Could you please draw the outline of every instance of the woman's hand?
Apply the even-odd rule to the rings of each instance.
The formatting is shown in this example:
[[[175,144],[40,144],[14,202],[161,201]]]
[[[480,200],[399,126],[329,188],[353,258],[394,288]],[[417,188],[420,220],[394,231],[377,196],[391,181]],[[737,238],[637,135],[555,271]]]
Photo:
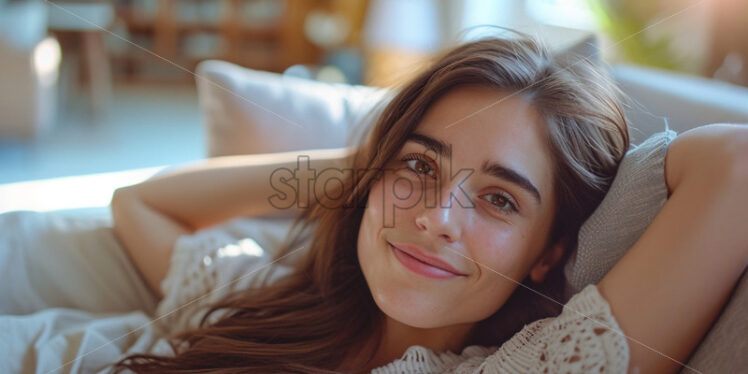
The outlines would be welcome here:
[[[178,237],[238,216],[256,216],[272,214],[295,214],[307,204],[274,204],[270,197],[280,193],[270,184],[275,171],[282,170],[285,177],[293,176],[293,172],[298,168],[299,156],[308,156],[309,162],[304,179],[311,175],[310,169],[319,171],[329,168],[343,168],[353,149],[345,149],[300,151],[272,154],[231,156],[209,159],[179,168],[166,174],[157,176],[142,183],[115,190],[111,205],[115,233],[143,278],[157,297],[161,298],[160,285],[167,273],[173,246]],[[299,202],[313,199],[308,193],[322,193],[327,184],[324,176],[334,176],[336,173],[326,173],[312,185],[318,190],[297,190],[294,196],[284,196]],[[287,195],[293,182],[289,182],[282,193]],[[301,169],[306,169],[305,158],[303,164]]]
[[[631,249],[602,280],[598,286],[601,293],[611,305],[612,311],[629,342],[631,372],[654,373],[676,372],[702,338],[722,308],[748,261],[748,137],[748,125],[710,125],[688,131],[677,137],[669,147],[665,163],[667,183],[670,197],[651,225]]]

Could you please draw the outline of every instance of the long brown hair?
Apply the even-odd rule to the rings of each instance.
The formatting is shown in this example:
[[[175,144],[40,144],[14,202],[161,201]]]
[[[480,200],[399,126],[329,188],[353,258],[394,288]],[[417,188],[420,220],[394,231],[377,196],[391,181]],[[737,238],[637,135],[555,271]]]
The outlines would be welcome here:
[[[362,368],[372,359],[382,335],[383,315],[374,302],[358,262],[356,247],[358,232],[370,188],[383,168],[399,150],[431,104],[451,89],[459,85],[478,84],[522,95],[532,101],[547,123],[547,141],[554,164],[554,193],[557,207],[548,243],[564,240],[568,252],[576,246],[576,237],[582,223],[601,202],[629,145],[626,122],[620,105],[621,95],[613,83],[601,70],[583,59],[564,65],[537,43],[528,38],[509,40],[491,38],[460,45],[448,51],[399,91],[384,109],[362,145],[351,159],[352,168],[365,173],[354,173],[345,182],[340,200],[320,202],[302,214],[298,238],[306,225],[314,224],[309,250],[298,263],[294,273],[273,283],[235,293],[212,307],[202,319],[201,327],[168,337],[176,356],[132,355],[116,363],[116,369],[128,368],[136,372],[264,372],[330,373],[337,369],[346,357],[364,352],[356,367]],[[557,300],[552,302],[520,286],[494,315],[478,323],[467,344],[498,345],[534,319],[556,315],[559,311],[564,280],[561,266],[556,266],[543,283],[537,285],[525,279],[523,284]],[[221,310],[230,311],[216,322],[208,325],[208,315]],[[276,253],[276,259],[288,253],[294,247],[290,243]]]

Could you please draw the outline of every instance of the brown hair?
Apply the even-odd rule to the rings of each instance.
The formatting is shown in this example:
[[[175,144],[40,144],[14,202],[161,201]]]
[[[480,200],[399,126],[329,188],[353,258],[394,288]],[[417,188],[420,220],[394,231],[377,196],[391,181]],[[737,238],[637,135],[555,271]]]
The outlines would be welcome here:
[[[619,102],[622,98],[614,84],[594,65],[582,59],[565,66],[534,41],[524,38],[518,40],[486,39],[464,44],[450,50],[398,92],[385,108],[363,144],[351,159],[352,168],[366,172],[346,180],[338,209],[329,209],[335,202],[321,202],[302,214],[300,227],[315,223],[311,244],[294,273],[271,284],[238,292],[212,307],[202,319],[201,327],[170,336],[170,342],[177,353],[175,357],[138,354],[127,357],[116,364],[117,369],[128,368],[136,372],[284,372],[323,373],[334,372],[348,356],[363,352],[357,367],[363,368],[373,356],[382,336],[383,315],[374,302],[358,262],[356,247],[358,232],[370,188],[381,170],[399,150],[431,104],[451,89],[459,85],[478,84],[520,94],[531,100],[547,122],[548,145],[555,164],[554,191],[557,206],[548,244],[564,239],[567,250],[564,259],[575,246],[580,226],[602,200],[629,145],[626,123]],[[498,345],[533,320],[558,314],[561,306],[520,287],[494,315],[478,323],[467,344]],[[564,280],[561,266],[556,266],[543,283],[535,286],[526,278],[523,283],[561,303]],[[214,324],[206,324],[209,315],[220,310],[231,310]],[[287,245],[274,256],[279,258],[291,250],[292,245]]]

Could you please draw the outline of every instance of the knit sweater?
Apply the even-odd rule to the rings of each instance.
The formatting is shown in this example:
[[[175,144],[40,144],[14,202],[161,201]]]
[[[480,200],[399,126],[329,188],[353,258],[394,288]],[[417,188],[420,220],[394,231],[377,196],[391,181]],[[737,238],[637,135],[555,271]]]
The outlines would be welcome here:
[[[536,321],[528,325],[499,347],[468,346],[459,354],[448,351],[440,354],[419,345],[409,347],[401,358],[373,370],[374,374],[405,373],[571,373],[625,373],[628,365],[629,353],[627,342],[608,305],[595,285],[589,285],[568,301],[559,316]],[[288,262],[271,263],[271,254],[265,251],[252,239],[237,240],[230,235],[214,231],[198,231],[195,235],[181,236],[175,245],[168,273],[161,285],[164,296],[156,310],[156,324],[165,334],[199,326],[200,319],[210,306],[234,290],[256,287],[289,274],[293,270]],[[152,353],[173,354],[164,350],[165,344]],[[210,321],[220,318],[221,313],[215,313]]]

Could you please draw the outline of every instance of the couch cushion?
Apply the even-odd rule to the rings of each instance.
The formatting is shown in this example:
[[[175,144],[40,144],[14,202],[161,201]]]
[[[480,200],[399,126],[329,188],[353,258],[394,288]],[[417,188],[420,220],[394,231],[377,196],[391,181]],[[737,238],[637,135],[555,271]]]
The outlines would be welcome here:
[[[281,152],[302,149],[338,148],[351,143],[355,128],[370,118],[367,114],[385,98],[388,91],[371,87],[324,83],[272,73],[248,69],[226,62],[209,60],[201,63],[197,70],[197,82],[200,104],[205,114],[209,156]]]
[[[620,164],[615,178],[607,194],[598,207],[580,228],[577,249],[568,260],[564,269],[567,280],[567,297],[580,292],[586,285],[598,283],[603,277],[638,239],[643,233],[663,206],[667,198],[667,189],[664,172],[665,160],[668,145],[676,135],[674,131],[664,131],[654,135],[638,146],[632,146]]]

